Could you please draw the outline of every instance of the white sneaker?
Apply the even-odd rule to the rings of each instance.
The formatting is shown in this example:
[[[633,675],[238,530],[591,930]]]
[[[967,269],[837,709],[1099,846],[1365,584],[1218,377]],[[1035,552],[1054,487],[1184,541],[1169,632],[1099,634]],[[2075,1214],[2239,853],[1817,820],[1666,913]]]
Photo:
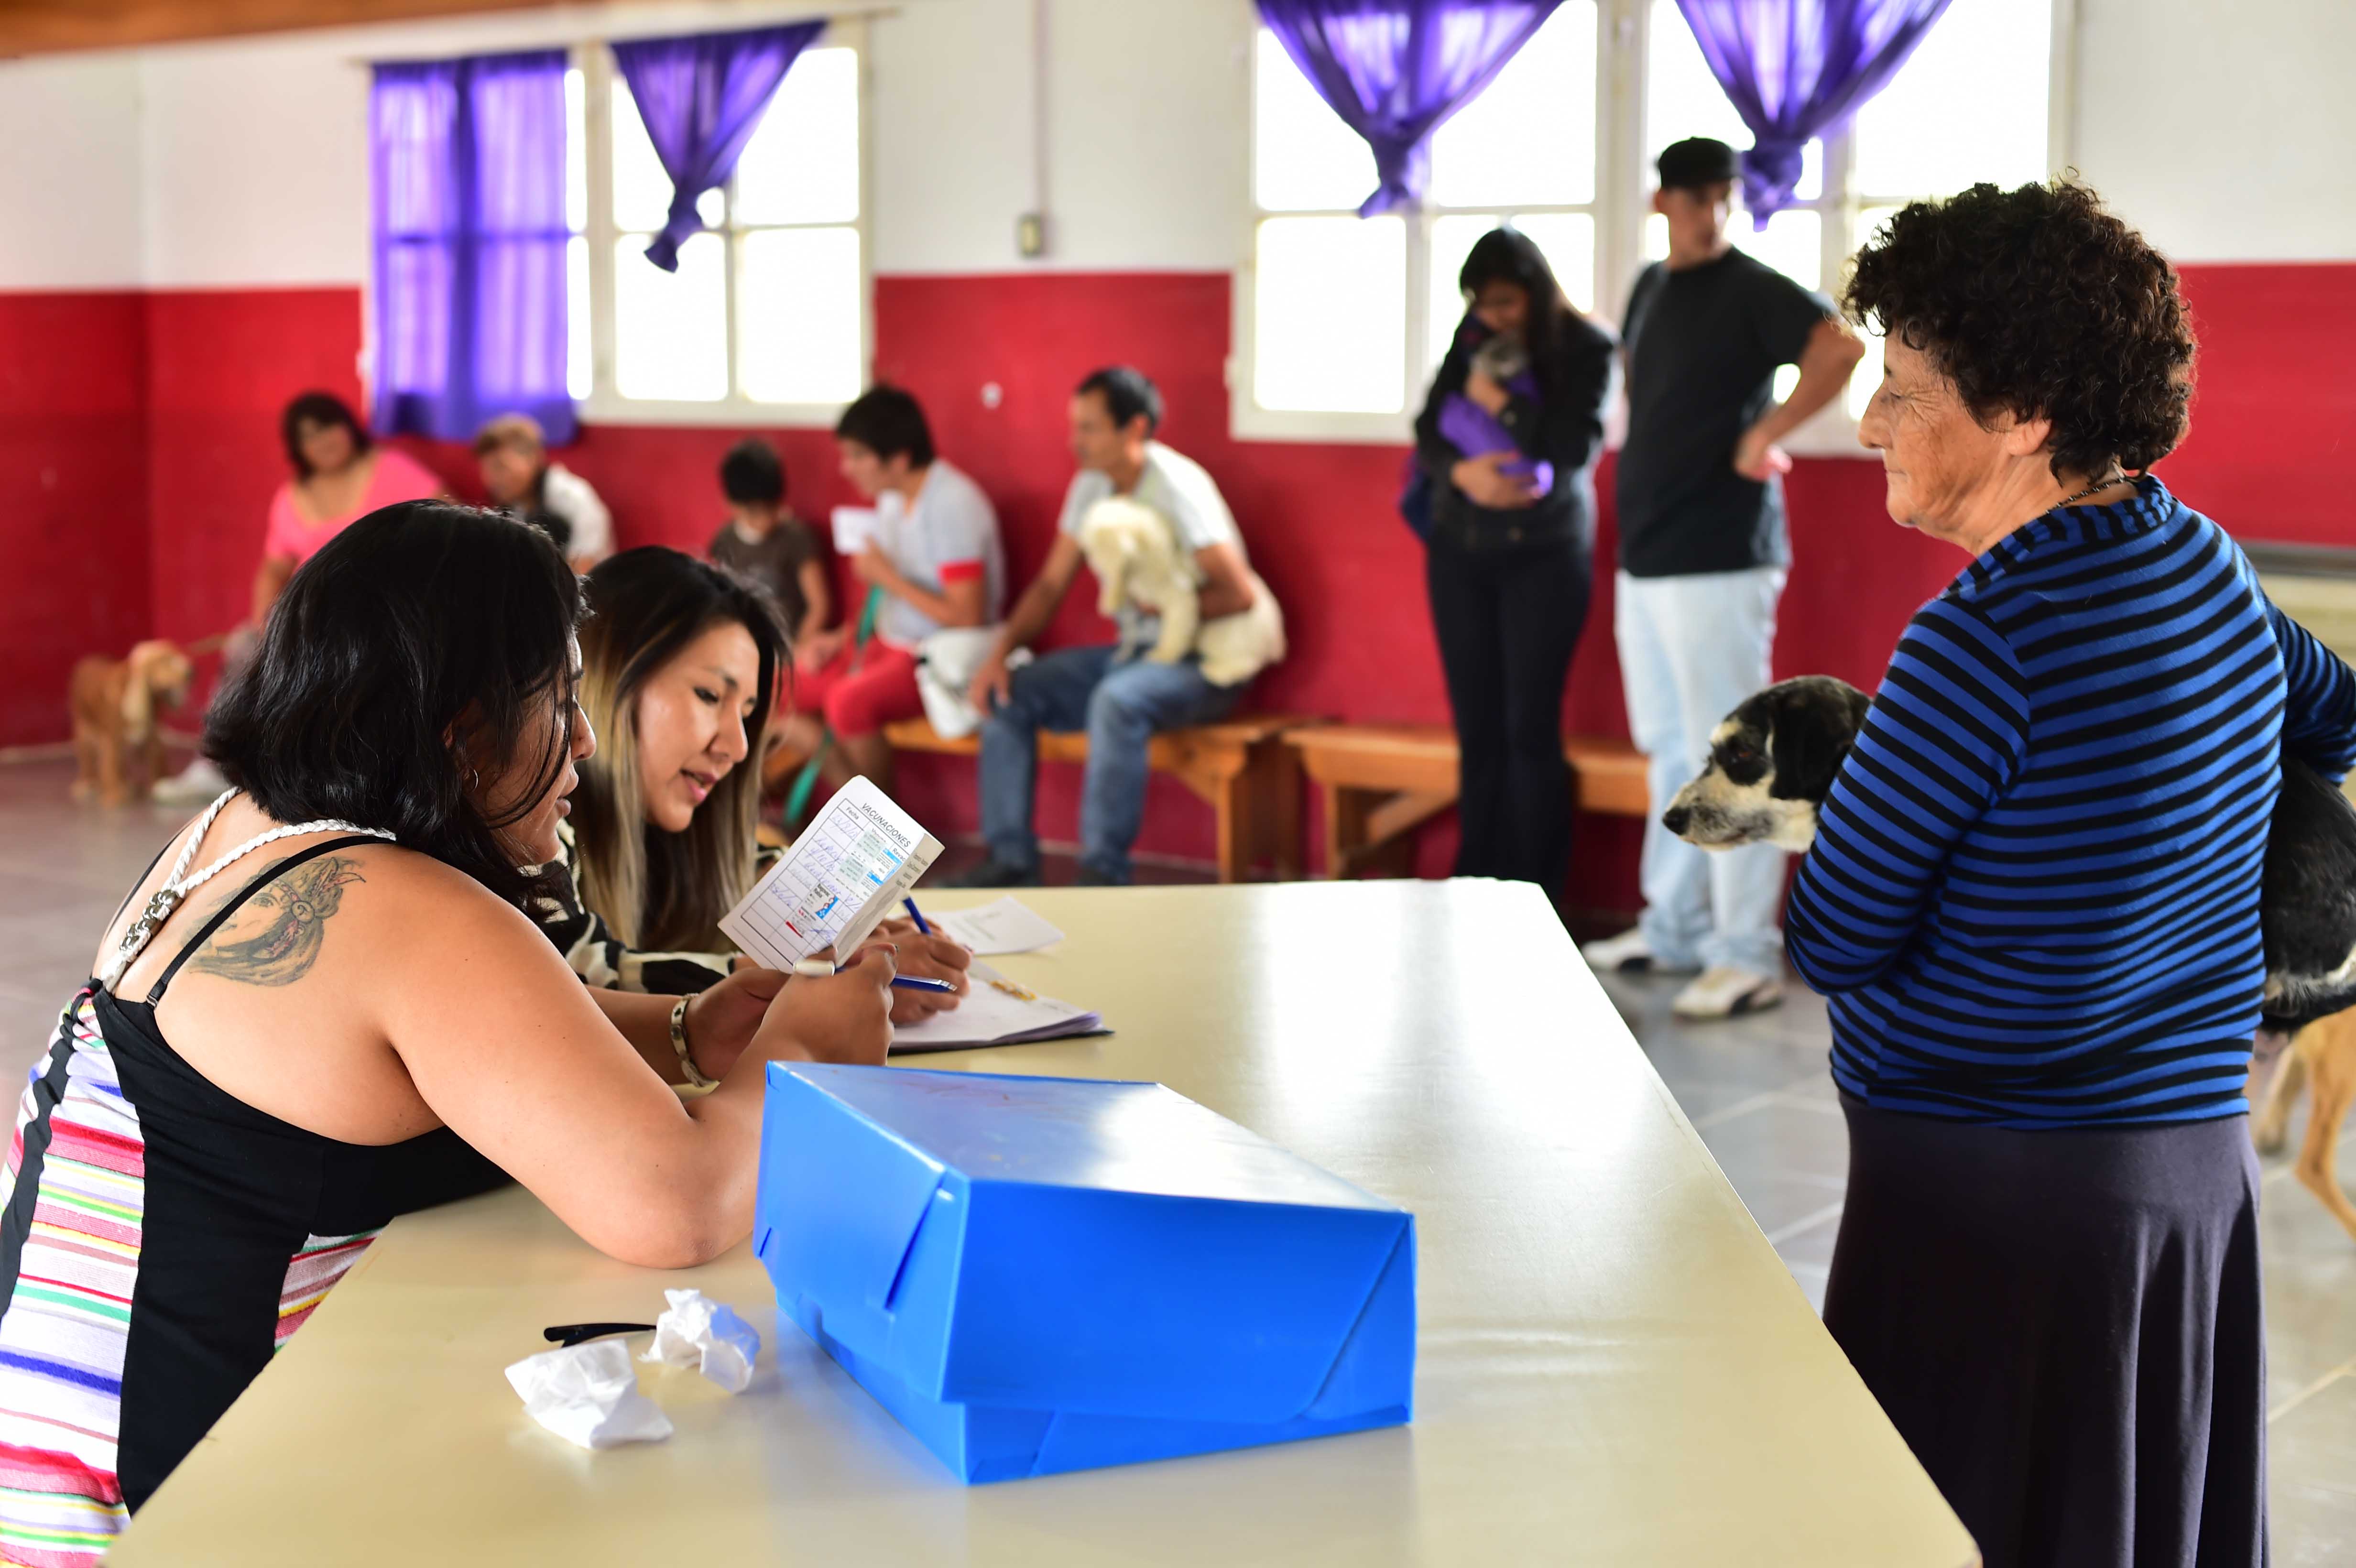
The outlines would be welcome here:
[[[1633,928],[1617,936],[1587,944],[1580,950],[1590,967],[1600,973],[1633,974],[1662,974],[1694,973],[1698,965],[1666,963],[1650,946],[1640,928]]]
[[[1781,1005],[1784,991],[1780,978],[1729,965],[1712,965],[1684,988],[1672,1003],[1672,1013],[1679,1019],[1697,1021],[1726,1019],[1762,1011]]]
[[[210,760],[199,755],[177,774],[157,782],[151,789],[151,797],[155,803],[170,805],[208,804],[230,788],[229,781]]]

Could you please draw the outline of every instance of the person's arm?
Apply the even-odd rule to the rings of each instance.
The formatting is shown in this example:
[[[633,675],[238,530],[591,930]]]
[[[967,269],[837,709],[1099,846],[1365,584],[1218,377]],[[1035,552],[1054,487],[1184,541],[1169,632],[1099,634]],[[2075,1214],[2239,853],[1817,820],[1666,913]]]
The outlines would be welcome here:
[[[1046,629],[1068,592],[1083,560],[1077,539],[1072,533],[1059,532],[1038,574],[1020,596],[968,688],[968,700],[985,714],[1007,696],[1010,677],[1006,660],[1016,648],[1027,646]]]
[[[2024,680],[2013,651],[1976,611],[1943,599],[1923,607],[1902,636],[1875,701],[1820,813],[1816,836],[1793,887],[1785,921],[1788,956],[1810,988],[1827,996],[1872,985],[1900,963],[1918,938],[1927,905],[1944,882],[1955,845],[2012,783],[2026,754],[2029,713]]]
[[[864,581],[905,602],[943,627],[977,627],[985,624],[987,586],[983,564],[980,560],[949,563],[942,569],[943,581],[939,591],[928,590],[908,579],[882,549],[871,542],[854,560],[854,571]]]
[[[1415,424],[1417,457],[1425,473],[1440,483],[1450,483],[1452,472],[1466,455],[1440,432],[1440,413],[1450,395],[1461,395],[1467,380],[1471,350],[1466,342],[1468,335],[1461,326],[1436,374]]]
[[[2356,673],[2298,623],[2260,594],[2283,657],[2287,688],[2281,745],[2337,784],[2356,763]]]
[[[589,483],[568,470],[567,500],[571,533],[572,562],[577,573],[584,575],[613,553],[613,533],[610,511]]]
[[[1864,346],[1844,324],[1828,316],[1818,316],[1796,361],[1801,373],[1791,395],[1780,405],[1772,409],[1740,437],[1733,456],[1733,468],[1748,479],[1763,480],[1772,473],[1787,472],[1791,464],[1774,444],[1840,394],[1864,353]]]
[[[291,555],[265,554],[259,566],[251,591],[251,624],[258,629],[264,625],[273,608],[281,596],[297,564]]]
[[[1604,411],[1612,391],[1616,347],[1604,333],[1586,329],[1584,322],[1572,322],[1563,331],[1569,341],[1558,347],[1552,384],[1539,400],[1506,390],[1495,416],[1526,456],[1551,464],[1563,475],[1584,469],[1602,442]]]
[[[1242,613],[1251,608],[1256,600],[1254,580],[1239,551],[1232,545],[1218,542],[1195,550],[1194,559],[1204,578],[1197,591],[1198,614],[1205,621]]]
[[[823,565],[815,555],[800,562],[796,573],[806,605],[799,624],[791,632],[796,647],[828,625],[832,613],[831,586]]]
[[[433,983],[385,985],[375,998],[380,1026],[428,1107],[459,1136],[524,1184],[584,1240],[623,1263],[678,1268],[711,1260],[751,1232],[766,1067],[770,1060],[883,1061],[889,1040],[890,949],[867,948],[838,976],[786,980],[749,1044],[710,1094],[684,1103],[647,1069],[647,1052],[633,1048],[530,923],[489,900],[444,896],[432,902],[433,918],[402,923],[418,933],[402,968]]]

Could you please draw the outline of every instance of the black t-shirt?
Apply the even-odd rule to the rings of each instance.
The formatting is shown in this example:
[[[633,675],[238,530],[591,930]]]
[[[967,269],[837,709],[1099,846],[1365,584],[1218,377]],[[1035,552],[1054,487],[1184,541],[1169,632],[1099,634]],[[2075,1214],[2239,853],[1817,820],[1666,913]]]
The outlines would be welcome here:
[[[1816,323],[1836,312],[1831,302],[1736,249],[1727,254],[1704,265],[1675,272],[1657,262],[1642,272],[1632,292],[1622,336],[1629,359],[1630,424],[1615,475],[1621,568],[1635,578],[1688,575],[1789,563],[1781,483],[1748,481],[1731,468],[1738,438],[1770,408],[1775,369],[1797,361]]]

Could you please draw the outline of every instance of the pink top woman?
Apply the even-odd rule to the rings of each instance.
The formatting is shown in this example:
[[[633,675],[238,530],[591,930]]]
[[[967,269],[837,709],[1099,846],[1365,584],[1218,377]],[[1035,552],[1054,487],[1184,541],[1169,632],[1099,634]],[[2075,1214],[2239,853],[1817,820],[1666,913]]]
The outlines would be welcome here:
[[[294,475],[279,487],[271,503],[262,560],[253,587],[251,625],[259,628],[295,569],[352,522],[384,505],[440,496],[445,488],[437,477],[402,453],[378,446],[348,405],[330,393],[313,391],[293,399],[282,417],[282,437]]]

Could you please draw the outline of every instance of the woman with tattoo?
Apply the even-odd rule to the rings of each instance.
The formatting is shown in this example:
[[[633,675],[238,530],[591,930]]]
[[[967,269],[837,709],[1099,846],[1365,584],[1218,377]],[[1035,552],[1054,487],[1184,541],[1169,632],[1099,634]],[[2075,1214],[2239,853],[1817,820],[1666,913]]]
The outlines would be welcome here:
[[[103,935],[90,980],[64,1008],[45,1068],[25,1093],[0,1208],[0,1539],[64,1540],[94,1556],[204,1434],[393,1216],[514,1178],[594,1246],[641,1266],[681,1266],[712,1258],[750,1232],[765,1063],[779,1059],[881,1062],[889,1040],[891,947],[872,945],[830,979],[744,971],[679,1008],[672,997],[586,988],[524,913],[594,739],[575,703],[577,580],[547,537],[492,513],[422,501],[380,509],[347,528],[294,574],[249,673],[213,705],[205,747],[235,787],[168,843]],[[668,1086],[692,1074],[719,1081],[712,1093],[685,1102]]]
[[[762,781],[759,768],[741,765],[763,752],[787,659],[786,642],[766,595],[742,577],[667,548],[643,547],[607,559],[584,582],[589,613],[581,630],[581,704],[600,745],[581,765],[570,818],[558,828],[563,874],[532,907],[550,938],[587,984],[624,990],[694,995],[717,984],[740,962],[717,924],[765,869],[755,835]],[[958,1005],[971,955],[950,938],[920,933],[910,922],[886,922],[881,933],[894,944],[901,972],[948,981],[957,992],[894,991],[894,1022],[912,1022]]]

